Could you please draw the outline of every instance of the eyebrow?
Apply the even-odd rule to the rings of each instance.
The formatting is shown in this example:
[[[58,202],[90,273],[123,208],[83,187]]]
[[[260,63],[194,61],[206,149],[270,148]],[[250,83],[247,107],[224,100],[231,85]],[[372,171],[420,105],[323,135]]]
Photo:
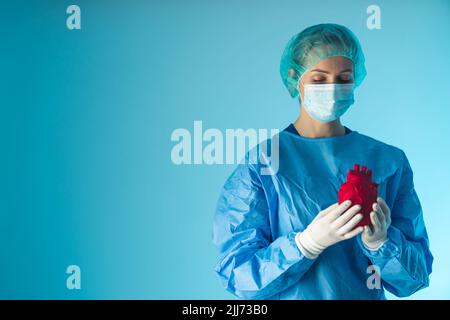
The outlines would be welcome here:
[[[325,70],[319,69],[315,68],[317,69],[312,69],[311,72],[319,72],[329,74],[329,72]],[[341,71],[340,72],[340,73],[349,72],[353,72],[353,70],[351,69],[346,69]]]

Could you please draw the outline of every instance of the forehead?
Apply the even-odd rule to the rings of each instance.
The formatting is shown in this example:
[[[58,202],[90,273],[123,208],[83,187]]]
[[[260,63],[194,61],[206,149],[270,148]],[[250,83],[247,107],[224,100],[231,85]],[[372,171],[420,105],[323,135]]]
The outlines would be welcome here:
[[[336,57],[332,57],[325,59],[322,60],[314,66],[310,68],[310,70],[317,69],[319,69],[332,72],[339,72],[346,69],[350,69],[353,70],[353,64],[351,60],[345,57],[339,56],[334,56]]]

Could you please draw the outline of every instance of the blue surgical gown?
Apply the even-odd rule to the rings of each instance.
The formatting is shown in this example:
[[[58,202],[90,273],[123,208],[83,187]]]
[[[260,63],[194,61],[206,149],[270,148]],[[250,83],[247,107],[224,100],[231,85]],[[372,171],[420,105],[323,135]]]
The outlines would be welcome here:
[[[406,155],[402,150],[354,131],[342,136],[319,138],[306,138],[287,130],[279,133],[276,140],[279,146],[279,161],[271,174],[262,174],[262,167],[268,164],[251,160],[248,153],[245,161],[238,165],[226,182],[218,201],[213,224],[213,241],[219,250],[220,257],[215,270],[225,288],[237,297],[244,299],[385,299],[384,289],[399,297],[405,297],[428,285],[433,261],[420,203],[413,184],[413,174]],[[315,259],[307,259],[297,247],[294,237],[297,232],[303,231],[319,212],[337,201],[338,189],[355,163],[366,166],[373,171],[373,181],[379,184],[379,195],[385,199],[391,210],[392,223],[388,230],[388,241],[376,251],[370,251],[364,247],[360,235],[328,247]],[[370,264],[377,266],[381,276],[381,286],[368,286],[368,281],[373,281],[374,269],[369,269]],[[267,141],[266,150],[270,150],[273,139]],[[271,155],[267,152],[265,160]]]

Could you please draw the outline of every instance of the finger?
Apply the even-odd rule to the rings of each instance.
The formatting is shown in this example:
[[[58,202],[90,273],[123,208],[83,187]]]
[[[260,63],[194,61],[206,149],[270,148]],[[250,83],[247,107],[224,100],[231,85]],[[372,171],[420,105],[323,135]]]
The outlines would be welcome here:
[[[338,229],[342,227],[343,226],[361,210],[361,206],[359,205],[355,205],[353,206],[345,212],[332,223],[332,227],[336,229]]]
[[[329,212],[334,209],[338,207],[339,205],[339,203],[337,202],[335,203],[334,203],[328,207],[324,210],[322,211]]]
[[[364,229],[361,225],[360,227],[356,228],[353,230],[345,234],[344,237],[345,239],[349,239],[352,238],[357,235],[361,233],[361,231],[362,233]]]
[[[373,230],[371,231],[375,232],[379,229],[381,228],[380,222],[379,222],[377,213],[373,211],[370,214],[371,221],[373,226]]]
[[[317,216],[318,217],[319,217],[323,216],[327,214],[338,207],[340,205],[337,203],[335,203],[331,205],[325,209],[320,212]]]
[[[341,235],[343,235],[349,232],[354,229],[357,224],[362,220],[363,216],[362,214],[357,214],[347,223],[338,230],[338,234]]]
[[[331,210],[325,219],[330,219],[327,221],[333,221],[337,219],[337,217],[338,217],[349,208],[351,204],[351,200],[347,200],[343,202],[335,208]]]
[[[327,213],[328,215],[331,209],[332,211],[332,208],[336,208],[337,206],[338,205],[333,205],[321,211],[315,216],[313,220],[317,220],[321,219],[327,215]]]
[[[380,223],[380,226],[383,226],[385,223],[385,215],[382,210],[378,203],[374,203],[373,206],[373,211],[375,211],[377,215],[377,217]]]
[[[369,237],[373,235],[373,232],[370,226],[366,225],[365,227],[364,225],[364,232],[368,237],[369,235]]]
[[[385,216],[386,221],[390,224],[391,220],[391,211],[389,207],[385,201],[382,197],[378,197],[377,200],[378,203],[381,207]]]

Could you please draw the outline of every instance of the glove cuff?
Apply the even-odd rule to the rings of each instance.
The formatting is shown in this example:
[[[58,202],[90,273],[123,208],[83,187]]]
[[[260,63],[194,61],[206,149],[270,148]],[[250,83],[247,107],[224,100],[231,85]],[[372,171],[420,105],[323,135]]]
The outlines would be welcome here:
[[[376,242],[372,244],[373,243],[368,244],[363,241],[362,242],[364,246],[367,250],[374,251],[376,251],[382,247],[388,240],[387,236],[386,238],[383,239]]]
[[[295,240],[300,250],[307,258],[313,259],[317,258],[320,254],[326,247],[322,246],[313,240],[306,230],[305,232],[300,232],[296,234]]]

